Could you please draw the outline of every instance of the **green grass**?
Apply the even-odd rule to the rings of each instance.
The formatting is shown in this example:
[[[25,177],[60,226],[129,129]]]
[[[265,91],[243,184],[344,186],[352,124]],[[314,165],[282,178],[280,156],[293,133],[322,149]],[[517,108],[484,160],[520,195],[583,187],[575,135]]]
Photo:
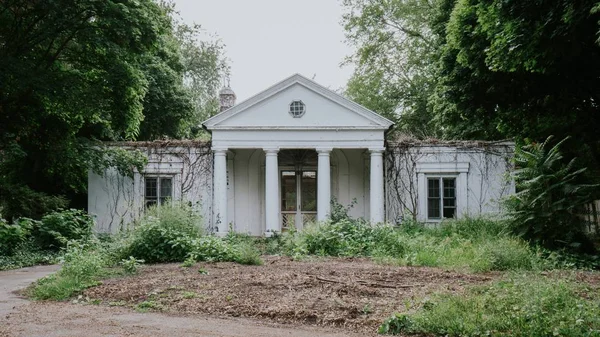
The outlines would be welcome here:
[[[161,310],[164,308],[161,304],[154,301],[145,301],[136,305],[135,309],[139,312],[146,312],[150,310]]]
[[[539,273],[528,272],[519,274],[513,272],[503,279],[488,285],[469,288],[465,294],[437,294],[424,301],[412,312],[396,315],[383,323],[378,332],[386,334],[410,334],[442,336],[510,336],[518,337],[567,336],[600,336],[600,300],[597,289],[592,289],[587,285],[576,281],[573,275],[563,276],[553,274],[546,276]]]

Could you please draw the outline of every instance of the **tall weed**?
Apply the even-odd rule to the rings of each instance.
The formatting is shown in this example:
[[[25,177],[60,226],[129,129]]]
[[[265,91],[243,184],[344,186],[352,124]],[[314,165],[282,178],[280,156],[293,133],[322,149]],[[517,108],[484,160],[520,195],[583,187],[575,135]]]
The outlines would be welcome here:
[[[105,255],[103,250],[95,243],[83,243],[75,241],[69,241],[62,257],[62,268],[56,273],[41,279],[37,283],[31,290],[31,296],[36,299],[46,300],[45,299],[63,300],[69,298],[74,294],[97,284],[102,270],[106,265]]]

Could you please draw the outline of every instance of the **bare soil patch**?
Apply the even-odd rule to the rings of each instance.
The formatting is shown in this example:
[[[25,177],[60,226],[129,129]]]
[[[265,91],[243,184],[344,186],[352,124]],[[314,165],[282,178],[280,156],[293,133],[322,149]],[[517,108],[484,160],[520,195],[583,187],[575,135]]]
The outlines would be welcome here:
[[[200,263],[190,268],[184,268],[177,264],[146,266],[136,276],[106,280],[100,286],[87,290],[84,296],[112,305],[139,306],[143,301],[142,307],[172,313],[195,314],[200,313],[220,317],[241,317],[271,320],[278,323],[332,326],[340,327],[347,331],[373,333],[382,322],[395,312],[406,309],[407,305],[435,291],[462,292],[466,285],[484,283],[494,279],[494,274],[468,274],[421,267],[401,267],[378,265],[366,259],[327,259],[315,261],[293,261],[285,257],[266,257],[264,266],[245,266],[232,263]]]

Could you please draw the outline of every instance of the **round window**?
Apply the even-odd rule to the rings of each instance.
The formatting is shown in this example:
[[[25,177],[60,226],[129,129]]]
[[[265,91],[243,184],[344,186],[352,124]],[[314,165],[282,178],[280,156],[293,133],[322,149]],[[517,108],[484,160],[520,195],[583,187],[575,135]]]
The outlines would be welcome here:
[[[305,104],[301,101],[299,100],[295,100],[290,103],[289,112],[294,118],[297,118],[302,117],[306,110]]]

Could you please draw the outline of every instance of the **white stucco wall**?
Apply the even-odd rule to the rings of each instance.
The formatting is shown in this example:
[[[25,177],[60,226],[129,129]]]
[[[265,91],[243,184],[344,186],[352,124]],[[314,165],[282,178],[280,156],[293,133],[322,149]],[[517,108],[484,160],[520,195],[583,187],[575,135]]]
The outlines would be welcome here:
[[[514,144],[510,143],[487,144],[465,143],[457,145],[447,144],[434,145],[428,144],[412,144],[408,147],[404,144],[389,144],[386,161],[386,192],[387,198],[386,205],[387,221],[394,223],[399,223],[406,219],[414,218],[423,222],[437,222],[426,217],[427,199],[426,181],[427,177],[442,176],[456,177],[457,207],[457,213],[459,217],[498,214],[502,212],[501,200],[509,194],[515,193],[514,181],[508,178],[508,173],[512,168],[511,160],[513,153]]]
[[[143,175],[171,177],[173,181],[172,191],[174,200],[189,203],[201,213],[204,217],[206,227],[210,228],[211,224],[212,194],[212,155],[208,143],[201,145],[197,142],[179,142],[184,146],[169,146],[161,142],[154,143],[141,143],[132,147],[129,142],[124,148],[141,151],[148,156],[148,164],[142,172],[134,172],[132,178],[119,175],[115,169],[108,169],[101,175],[90,172],[88,178],[88,212],[96,218],[96,231],[103,233],[115,233],[132,225],[134,220],[138,219],[144,210],[144,197],[145,189]]]

